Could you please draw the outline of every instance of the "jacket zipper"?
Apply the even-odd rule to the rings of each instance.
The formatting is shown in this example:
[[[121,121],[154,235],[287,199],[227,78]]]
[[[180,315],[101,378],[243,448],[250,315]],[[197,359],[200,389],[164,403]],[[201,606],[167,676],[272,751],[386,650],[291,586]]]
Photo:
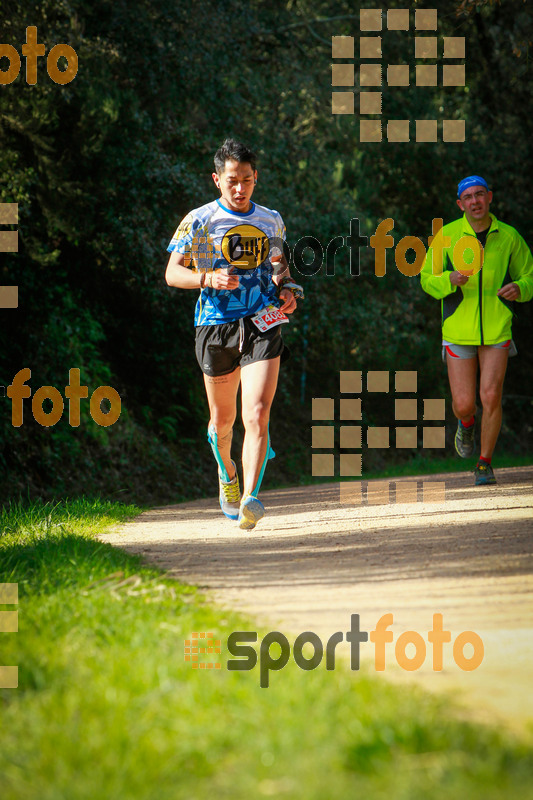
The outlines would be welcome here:
[[[483,326],[482,315],[483,311],[482,296],[482,269],[480,269],[479,274],[479,280],[478,284],[479,288],[479,303],[480,325],[480,334],[481,340],[480,344],[484,346]]]
[[[481,345],[485,344],[484,343],[483,327],[482,314],[483,309],[482,298],[482,268],[480,268],[479,273],[478,289],[479,305],[479,314],[480,320],[479,320]],[[481,249],[481,253],[482,263],[483,265],[484,248],[482,244],[478,241]],[[472,235],[471,233],[466,235]],[[475,238],[477,238],[474,233]],[[488,240],[488,233],[487,238]]]
[[[484,251],[486,247],[490,233],[489,229],[485,242],[485,246],[481,245],[481,256],[482,260],[481,267],[479,273],[479,280],[478,284],[479,294],[479,303],[480,325],[480,336],[481,340],[480,344],[484,346],[483,321],[482,317],[483,313],[482,288],[482,279],[484,256]]]

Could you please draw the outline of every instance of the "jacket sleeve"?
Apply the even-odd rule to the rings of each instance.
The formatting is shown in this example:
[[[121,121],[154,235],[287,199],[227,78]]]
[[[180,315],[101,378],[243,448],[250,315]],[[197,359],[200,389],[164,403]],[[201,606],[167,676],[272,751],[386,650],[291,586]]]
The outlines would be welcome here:
[[[516,244],[513,249],[510,269],[511,279],[520,287],[520,297],[516,302],[526,302],[532,299],[533,295],[533,258],[529,248],[524,239],[517,233]]]
[[[451,271],[443,268],[447,260],[446,250],[442,246],[442,230],[436,236],[432,246],[428,249],[420,277],[423,290],[435,298],[440,299],[456,291],[457,287],[452,284],[450,280]]]

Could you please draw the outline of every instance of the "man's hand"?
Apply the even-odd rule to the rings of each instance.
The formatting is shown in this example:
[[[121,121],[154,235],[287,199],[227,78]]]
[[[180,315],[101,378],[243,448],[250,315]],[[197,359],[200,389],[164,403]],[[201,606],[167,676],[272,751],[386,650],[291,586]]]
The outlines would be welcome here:
[[[297,303],[295,298],[292,293],[289,289],[282,289],[280,293],[280,299],[283,303],[279,310],[287,314],[293,313],[297,307]]]
[[[453,285],[457,286],[466,284],[468,280],[468,276],[464,275],[458,271],[453,271],[450,275],[450,281]]]
[[[273,270],[273,277],[277,278],[276,284],[284,275],[289,275],[289,270],[288,265],[286,259],[283,255],[279,255],[271,257],[271,262]]]
[[[505,285],[498,290],[497,295],[502,298],[508,300],[512,301],[517,299],[521,297],[520,288],[516,283],[512,282]]]
[[[232,267],[219,269],[207,274],[211,276],[206,279],[206,286],[210,286],[216,290],[225,290],[229,291],[235,289],[239,286],[239,279],[237,275],[233,274]]]

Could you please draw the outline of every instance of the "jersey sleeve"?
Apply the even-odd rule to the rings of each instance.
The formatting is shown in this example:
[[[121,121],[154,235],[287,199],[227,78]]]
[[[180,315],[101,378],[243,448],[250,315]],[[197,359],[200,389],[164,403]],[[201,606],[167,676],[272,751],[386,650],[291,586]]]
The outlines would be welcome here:
[[[193,239],[194,231],[194,220],[193,215],[189,213],[180,223],[173,236],[166,251],[171,252],[175,251],[184,254],[190,251]]]
[[[517,233],[515,246],[513,248],[512,257],[510,267],[510,273],[512,280],[520,287],[520,298],[517,299],[518,302],[526,302],[532,299],[533,295],[533,258],[530,249],[521,235]]]
[[[276,236],[278,236],[285,241],[286,235],[286,227],[282,218],[278,211],[276,214],[277,220],[278,225],[276,231]]]
[[[214,253],[214,248],[204,223],[190,212],[180,223],[173,236],[166,251],[171,252],[177,252],[184,255],[184,266],[191,268],[193,272],[200,271],[206,271],[210,269]]]
[[[284,253],[284,245],[286,242],[286,228],[283,220],[279,212],[272,210],[273,222],[273,227],[272,225],[273,233],[269,238],[270,248],[270,255],[273,257],[278,257]]]

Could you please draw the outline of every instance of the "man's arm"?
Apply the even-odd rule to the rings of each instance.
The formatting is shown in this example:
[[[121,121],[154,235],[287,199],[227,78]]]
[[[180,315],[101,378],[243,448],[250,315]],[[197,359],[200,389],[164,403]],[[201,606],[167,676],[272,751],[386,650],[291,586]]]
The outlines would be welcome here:
[[[185,289],[194,289],[199,290],[201,288],[201,279],[205,274],[205,287],[212,288],[216,290],[231,290],[236,288],[239,284],[238,276],[231,274],[230,269],[220,269],[204,273],[200,272],[196,272],[184,265],[187,258],[185,254],[173,251],[170,256],[166,269],[165,278],[168,285],[173,287]]]
[[[516,245],[513,250],[510,267],[510,272],[513,282],[505,285],[498,290],[498,296],[508,300],[515,300],[519,302],[525,302],[531,300],[533,296],[533,258],[529,248],[524,239],[518,233]]]
[[[445,270],[442,269],[442,261],[438,268],[436,264],[433,269],[433,246],[428,249],[423,267],[420,276],[422,289],[429,294],[437,299],[441,299],[451,293],[456,291],[457,286],[466,283],[468,278],[455,271]],[[442,258],[447,259],[444,253]],[[442,246],[440,246],[440,251],[442,254]]]
[[[201,273],[194,272],[188,267],[184,266],[186,256],[174,250],[170,256],[166,269],[165,278],[168,285],[172,287],[187,289],[200,289],[200,283]]]
[[[273,272],[272,279],[274,283],[278,286],[281,281],[283,277],[290,277],[290,270],[286,259],[283,254],[280,259],[276,261],[272,260]]]
[[[276,235],[269,240],[271,248],[271,261],[273,269],[272,280],[274,284],[278,287],[283,280],[286,284],[289,280],[294,282],[290,274],[289,266],[283,251],[286,235],[286,229],[281,216],[278,212],[274,212],[276,219]],[[296,300],[291,290],[282,288],[279,293],[279,297],[282,302],[280,310],[286,313],[291,313],[295,310],[297,305]],[[278,254],[273,256],[274,250]]]
[[[288,278],[292,280],[288,264],[284,255],[282,255],[280,259],[276,261],[272,261],[272,265],[274,270],[272,277],[273,281],[278,287],[283,278]],[[282,289],[279,294],[280,299],[282,303],[280,310],[285,313],[292,313],[296,310],[297,304],[296,299],[290,289]]]

